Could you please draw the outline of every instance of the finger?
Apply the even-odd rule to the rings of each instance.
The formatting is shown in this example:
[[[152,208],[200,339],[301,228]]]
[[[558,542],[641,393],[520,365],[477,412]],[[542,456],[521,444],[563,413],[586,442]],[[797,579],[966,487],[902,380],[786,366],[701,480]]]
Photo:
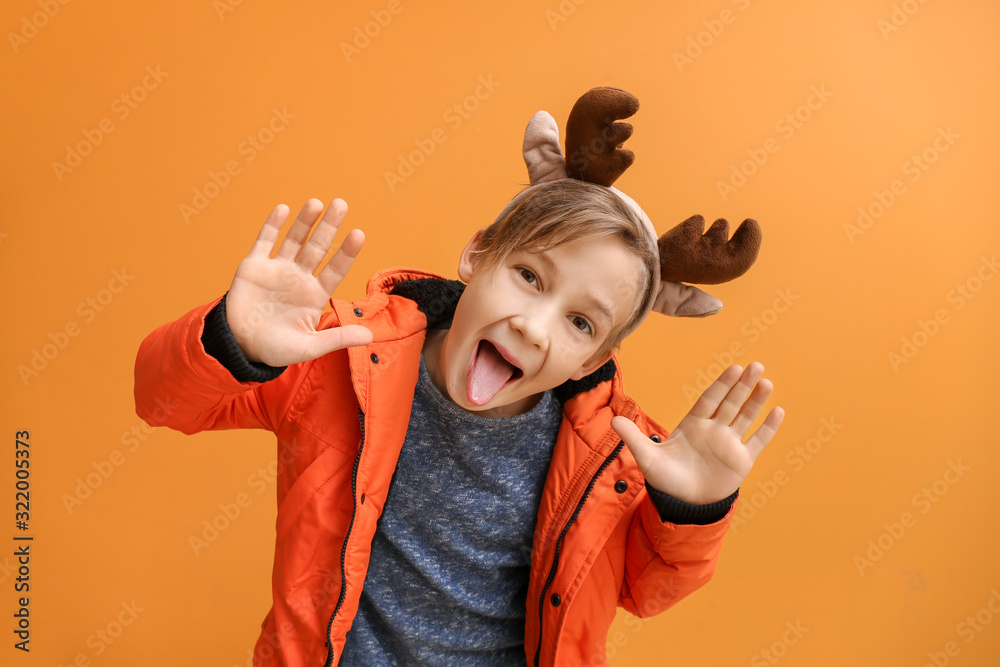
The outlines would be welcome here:
[[[355,229],[350,232],[329,262],[317,276],[318,281],[327,294],[332,295],[348,272],[360,252],[365,240],[364,234],[361,230]]]
[[[323,204],[320,200],[313,198],[307,201],[279,247],[275,259],[294,260],[297,256],[310,231],[323,209]]]
[[[761,379],[757,384],[746,403],[743,405],[731,426],[733,430],[737,432],[742,440],[753,421],[754,421],[773,390],[773,383],[769,380],[765,379]]]
[[[347,203],[338,198],[333,200],[318,225],[300,251],[295,261],[306,271],[313,273],[331,248],[339,227],[347,212]]]
[[[310,343],[308,352],[311,358],[317,358],[331,352],[349,347],[367,345],[373,341],[373,332],[363,325],[345,325],[317,331]]]
[[[782,422],[784,417],[784,411],[781,407],[775,406],[768,414],[763,423],[751,437],[746,444],[747,451],[752,461],[756,458],[772,439]]]
[[[278,204],[269,215],[260,231],[248,256],[266,258],[270,257],[274,245],[278,238],[281,227],[283,226],[289,213],[289,208],[283,204]]]
[[[655,459],[658,446],[640,430],[634,422],[626,417],[616,416],[611,421],[611,425],[631,451],[641,472],[645,475]]]
[[[727,368],[703,393],[689,412],[692,416],[709,420],[716,412],[720,404],[732,387],[742,375],[743,371],[742,366],[734,365]]]
[[[720,404],[714,417],[718,422],[728,426],[732,424],[737,415],[751,393],[754,387],[763,375],[764,369],[763,365],[758,362],[752,362],[742,374],[739,380],[729,391]]]

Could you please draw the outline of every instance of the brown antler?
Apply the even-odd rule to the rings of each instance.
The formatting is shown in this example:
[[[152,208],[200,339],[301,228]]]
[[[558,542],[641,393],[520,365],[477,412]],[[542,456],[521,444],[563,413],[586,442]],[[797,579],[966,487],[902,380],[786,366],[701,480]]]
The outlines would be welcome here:
[[[626,91],[611,87],[598,87],[592,89],[579,98],[570,113],[566,127],[567,175],[573,178],[610,187],[615,181],[634,161],[634,154],[628,149],[620,148],[621,144],[632,135],[632,124],[614,122],[634,115],[640,105],[637,98]]]
[[[756,259],[763,235],[759,225],[754,219],[746,219],[729,240],[729,223],[724,219],[717,219],[705,233],[705,221],[701,215],[694,215],[661,236],[658,242],[662,280],[704,284],[716,284],[733,280],[747,271]]]

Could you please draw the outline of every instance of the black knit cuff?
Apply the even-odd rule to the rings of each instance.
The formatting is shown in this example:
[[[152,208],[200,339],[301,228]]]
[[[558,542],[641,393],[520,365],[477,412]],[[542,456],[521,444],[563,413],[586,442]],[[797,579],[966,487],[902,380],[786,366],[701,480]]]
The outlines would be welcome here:
[[[655,489],[646,482],[645,486],[652,502],[659,512],[662,521],[677,524],[684,524],[705,525],[713,523],[725,517],[738,496],[739,488],[730,496],[717,502],[703,505],[698,505],[687,503]]]
[[[240,348],[228,324],[225,308],[227,292],[216,306],[207,314],[201,339],[206,352],[217,360],[240,382],[265,382],[276,378],[285,370],[286,366],[276,367],[263,363],[249,361]]]

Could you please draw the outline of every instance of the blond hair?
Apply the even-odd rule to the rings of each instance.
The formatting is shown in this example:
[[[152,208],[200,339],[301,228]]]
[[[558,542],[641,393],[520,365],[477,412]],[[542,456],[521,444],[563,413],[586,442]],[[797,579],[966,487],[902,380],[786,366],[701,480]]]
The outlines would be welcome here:
[[[602,356],[612,349],[618,349],[624,338],[634,331],[652,306],[656,293],[659,258],[654,239],[650,238],[643,222],[626,203],[607,187],[567,178],[548,181],[525,189],[514,198],[484,232],[477,247],[477,261],[487,268],[497,267],[513,252],[518,250],[530,253],[543,252],[574,241],[593,238],[616,238],[642,263],[639,295],[626,321],[612,331],[594,357]]]

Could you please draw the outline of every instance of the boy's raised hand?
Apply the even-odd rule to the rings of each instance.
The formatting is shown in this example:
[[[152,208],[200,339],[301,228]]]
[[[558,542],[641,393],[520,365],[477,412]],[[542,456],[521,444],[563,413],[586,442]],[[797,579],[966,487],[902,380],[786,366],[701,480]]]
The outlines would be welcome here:
[[[745,371],[737,365],[728,367],[703,394],[673,432],[661,443],[657,444],[643,434],[631,420],[617,415],[611,421],[612,426],[630,449],[650,487],[691,504],[709,504],[726,498],[735,492],[749,472],[756,458],[773,437],[783,419],[784,411],[779,407],[772,408],[762,424],[744,444],[742,440],[773,389],[772,382],[762,378],[764,369],[760,363],[752,362]]]
[[[369,329],[360,325],[350,325],[317,331],[316,326],[328,300],[348,272],[364,243],[364,235],[359,229],[350,232],[334,255],[317,275],[312,275],[333,244],[338,228],[347,211],[347,204],[341,199],[334,199],[310,237],[310,231],[323,210],[323,202],[311,198],[304,206],[272,259],[270,255],[289,212],[288,207],[281,203],[273,209],[263,226],[249,254],[240,264],[226,298],[226,319],[241,349],[249,360],[275,366],[283,366],[317,358],[334,350],[371,343],[373,336]]]

